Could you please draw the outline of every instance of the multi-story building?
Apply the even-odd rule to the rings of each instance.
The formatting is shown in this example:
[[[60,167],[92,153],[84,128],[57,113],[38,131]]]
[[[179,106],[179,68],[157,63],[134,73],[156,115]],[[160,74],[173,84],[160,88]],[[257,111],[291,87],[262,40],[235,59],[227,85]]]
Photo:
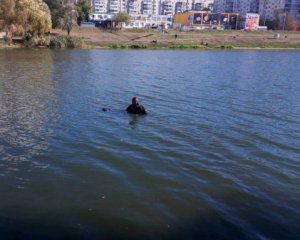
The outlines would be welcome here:
[[[141,4],[141,2],[137,0],[129,0],[127,4],[127,10],[128,14],[132,15],[139,14],[140,14]]]
[[[173,15],[174,11],[174,4],[173,2],[169,0],[166,0],[162,2],[161,5],[161,14],[164,15]]]
[[[214,3],[214,7],[213,7],[215,12],[235,12],[240,14],[241,18],[243,18],[245,17],[247,13],[258,13],[259,11],[259,4],[261,0],[215,0]],[[276,0],[271,0],[274,1],[278,1]]]
[[[162,15],[172,15],[183,12],[189,10],[198,10],[198,11],[209,8],[212,10],[213,0],[91,0],[91,4],[93,9],[93,12],[98,13],[109,13],[126,12],[130,14]]]
[[[108,12],[108,1],[106,0],[93,0],[92,3],[93,12],[100,13],[104,13]]]
[[[162,27],[167,28],[172,25],[172,16],[154,15],[132,15],[128,25],[125,26],[125,28],[143,28]]]
[[[163,0],[153,0],[153,13],[151,14],[158,15],[159,15],[161,11],[161,1]]]
[[[285,10],[295,16],[299,16],[300,12],[300,0],[287,0],[289,1],[285,1]]]
[[[208,9],[213,10],[213,6],[214,0],[192,0],[191,3],[191,10],[200,11],[204,9]]]
[[[127,1],[125,0],[109,0],[108,3],[108,12],[110,13],[127,12]]]
[[[259,10],[258,12],[264,20],[269,19],[267,20],[272,20],[276,19],[278,10],[279,11],[284,11],[285,7],[285,2],[289,1],[287,0],[260,0],[259,3]]]
[[[300,0],[214,0],[214,11],[219,12],[235,12],[240,13],[240,15],[243,19],[247,13],[259,13],[263,19],[273,20],[276,19],[278,12],[288,12],[297,17],[299,17],[300,13]]]
[[[185,12],[187,9],[187,3],[182,1],[183,2],[176,2],[175,5],[175,14],[177,14]]]
[[[149,15],[153,14],[153,1],[151,0],[143,0],[141,3],[141,14]]]

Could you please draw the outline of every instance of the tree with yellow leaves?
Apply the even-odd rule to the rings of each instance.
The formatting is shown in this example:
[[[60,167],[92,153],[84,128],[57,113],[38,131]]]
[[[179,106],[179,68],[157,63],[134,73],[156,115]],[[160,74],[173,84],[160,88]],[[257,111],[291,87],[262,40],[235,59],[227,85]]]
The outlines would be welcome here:
[[[21,34],[23,33],[23,29],[21,25],[20,24],[19,19],[16,12],[16,5],[15,0],[2,0],[0,6],[0,29],[4,30],[6,34],[5,38],[9,42],[7,43],[11,43],[12,37],[15,33]]]
[[[51,30],[51,17],[49,9],[47,5],[41,0],[16,0],[16,10],[21,23],[25,31],[25,35],[30,37],[33,36],[41,36]]]
[[[0,28],[4,29],[8,42],[11,42],[13,35],[19,35],[24,37],[29,38],[36,36],[40,37],[51,30],[51,17],[49,9],[47,5],[41,0],[1,0],[0,9]]]

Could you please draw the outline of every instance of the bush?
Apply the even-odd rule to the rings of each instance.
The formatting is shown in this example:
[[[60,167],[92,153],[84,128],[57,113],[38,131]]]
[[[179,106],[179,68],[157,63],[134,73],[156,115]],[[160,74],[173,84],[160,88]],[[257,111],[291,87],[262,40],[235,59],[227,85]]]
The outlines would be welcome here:
[[[129,45],[128,48],[135,49],[145,49],[148,47],[145,45],[139,45],[133,44],[135,45]]]
[[[43,37],[36,36],[29,38],[25,39],[24,43],[25,47],[45,47],[49,45],[50,41],[51,40],[47,37]]]
[[[231,49],[234,47],[231,45],[222,45],[220,46],[216,46],[216,48],[227,49]]]
[[[118,48],[118,45],[114,44],[113,45],[112,43],[111,48],[116,49]]]
[[[69,37],[67,38],[66,39],[66,45],[65,43],[66,48],[75,48],[76,46],[75,40]]]
[[[0,39],[0,45],[5,45],[6,43],[4,39]]]
[[[75,39],[70,37],[66,37],[61,36],[57,37],[52,37],[49,42],[49,48],[82,48],[84,46],[84,42],[83,41],[79,39]]]
[[[182,45],[177,45],[169,46],[170,49],[203,49],[207,48],[206,46],[198,45],[186,45],[180,44]]]
[[[65,38],[63,37],[53,37],[52,39],[51,37],[49,44],[49,48],[64,48],[65,46]]]

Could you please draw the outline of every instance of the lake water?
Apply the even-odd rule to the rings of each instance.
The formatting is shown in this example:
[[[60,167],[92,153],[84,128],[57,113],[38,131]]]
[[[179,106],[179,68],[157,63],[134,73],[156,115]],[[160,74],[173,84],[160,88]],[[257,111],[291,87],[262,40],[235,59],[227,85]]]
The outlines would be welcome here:
[[[300,52],[212,51],[108,51],[82,50],[66,51],[36,50],[0,50],[0,239],[7,239],[101,239],[236,239],[287,240],[300,239]],[[133,96],[137,96],[150,113],[146,116],[129,115],[124,111]],[[103,107],[112,109],[107,112],[100,111]]]

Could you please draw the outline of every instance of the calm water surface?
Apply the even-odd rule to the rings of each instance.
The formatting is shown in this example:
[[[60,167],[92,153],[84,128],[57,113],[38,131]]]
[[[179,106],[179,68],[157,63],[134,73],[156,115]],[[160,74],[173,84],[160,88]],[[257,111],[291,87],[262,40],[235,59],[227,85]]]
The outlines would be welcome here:
[[[0,55],[0,239],[83,239],[231,239],[300,239],[300,53],[286,52],[116,51],[93,51],[1,50]],[[124,111],[133,96],[138,96],[149,112],[149,116],[131,116]],[[102,107],[112,108],[110,112],[101,112]]]

